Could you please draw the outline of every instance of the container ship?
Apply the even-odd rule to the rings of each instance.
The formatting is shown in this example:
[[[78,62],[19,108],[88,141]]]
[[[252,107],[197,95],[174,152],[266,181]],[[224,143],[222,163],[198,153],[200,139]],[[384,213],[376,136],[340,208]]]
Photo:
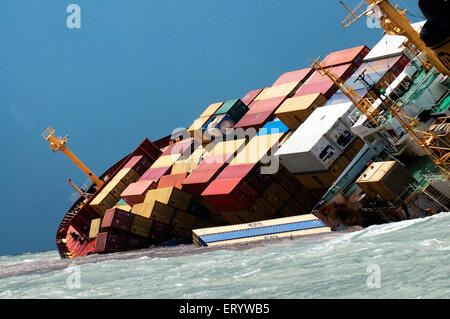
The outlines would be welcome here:
[[[57,231],[56,242],[61,258],[73,258],[99,253],[113,253],[162,245],[186,243],[201,246],[229,245],[326,233],[351,227],[365,227],[376,224],[422,217],[449,210],[449,162],[450,102],[448,1],[418,1],[427,21],[411,24],[400,9],[386,0],[366,0],[368,6],[366,11],[351,10],[343,4],[350,13],[343,23],[346,28],[360,17],[376,16],[385,32],[384,36],[372,49],[365,45],[330,53],[307,64],[301,69],[282,73],[270,87],[251,90],[243,97],[214,103],[205,108],[189,128],[176,131],[156,141],[145,139],[135,149],[98,177],[66,147],[68,138],[55,137],[53,128],[47,128],[43,135],[54,152],[62,151],[89,177],[91,184],[79,188],[70,181],[79,196],[64,217]]]

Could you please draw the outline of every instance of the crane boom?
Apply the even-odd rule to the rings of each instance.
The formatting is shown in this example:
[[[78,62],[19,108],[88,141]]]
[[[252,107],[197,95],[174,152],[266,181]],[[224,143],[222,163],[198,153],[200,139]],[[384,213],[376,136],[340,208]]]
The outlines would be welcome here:
[[[368,3],[370,8],[379,8],[382,14],[380,18],[380,24],[387,34],[403,36],[407,38],[409,43],[408,46],[409,50],[413,46],[419,51],[424,53],[431,64],[441,73],[448,76],[450,75],[450,70],[443,64],[432,50],[426,46],[420,37],[420,34],[411,26],[410,21],[405,17],[406,10],[398,11],[396,7],[392,6],[388,0],[363,0]],[[345,20],[350,22],[343,26],[347,27],[355,21],[365,14],[356,15],[354,11]],[[344,7],[348,10],[347,6]],[[369,10],[363,13],[371,11]]]
[[[99,179],[89,168],[70,151],[65,145],[68,139],[67,137],[63,138],[58,136],[58,138],[54,136],[54,129],[50,127],[47,127],[42,135],[43,138],[49,142],[49,145],[53,152],[61,151],[92,180],[93,183],[97,185],[98,188],[102,186],[105,183]]]
[[[443,173],[450,180],[449,167],[450,169],[450,146],[446,139],[426,129],[418,120],[411,116],[402,108],[398,104],[388,97],[382,100],[384,108],[390,112],[392,116],[398,120],[405,130],[429,157],[433,162]],[[350,87],[341,79],[335,74],[321,65],[319,58],[313,61],[313,68],[322,75],[327,75],[355,105],[361,113],[365,115],[371,124],[380,125],[379,108],[375,108],[368,99],[362,97]]]

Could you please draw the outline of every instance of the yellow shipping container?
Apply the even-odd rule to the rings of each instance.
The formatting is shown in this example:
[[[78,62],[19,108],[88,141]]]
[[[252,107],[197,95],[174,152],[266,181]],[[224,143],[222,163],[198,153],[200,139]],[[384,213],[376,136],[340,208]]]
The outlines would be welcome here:
[[[115,206],[115,204],[121,199],[108,192],[105,192],[101,191],[92,201],[89,205],[101,216],[103,216],[106,210]]]
[[[218,109],[225,103],[223,102],[217,102],[219,103],[214,103],[209,105],[200,116],[201,117],[208,116],[210,117],[215,114]]]
[[[171,173],[172,175],[186,173],[191,173],[198,166],[202,159],[203,154],[205,151],[204,147],[199,146],[187,159],[179,160],[177,161],[173,164]]]
[[[91,222],[89,234],[89,238],[92,239],[96,238],[99,232],[101,223],[101,218],[97,218],[99,219],[93,219]]]
[[[151,168],[155,168],[168,167],[172,166],[181,156],[181,154],[171,154],[169,155],[161,156],[152,164]]]
[[[201,133],[203,127],[206,123],[211,117],[210,115],[208,116],[202,116],[198,118],[195,120],[194,121],[188,129],[188,132],[192,135],[190,136],[194,137],[194,132],[196,132]]]
[[[152,220],[148,218],[138,215],[134,215],[133,218],[130,229],[130,232],[137,235],[148,238],[150,235]]]
[[[184,210],[188,210],[190,204],[192,199],[192,195],[179,189],[175,187],[169,187],[165,188],[156,189],[148,191],[144,200],[144,203],[152,203],[156,201],[164,204],[168,205]]]
[[[370,165],[357,180],[356,183],[371,199],[380,199],[386,201],[395,201],[399,199],[402,194],[406,192],[410,185],[417,183],[415,179],[403,165],[396,161],[387,161],[385,162],[375,162]]]
[[[285,125],[294,130],[298,128],[309,116],[316,108],[322,106],[327,102],[327,98],[321,93],[317,93],[304,96],[294,97],[288,99],[283,102],[280,107],[276,110],[275,114]]]
[[[152,219],[150,220],[161,222],[166,224],[170,224],[173,215],[175,211],[175,208],[159,202],[155,201],[150,203],[142,203],[134,205],[131,212],[134,214],[147,218]]]
[[[298,88],[301,84],[300,82],[289,82],[291,83],[287,83],[270,87],[264,89],[255,99],[255,101],[262,100],[279,97],[286,96],[288,96],[294,93]]]
[[[112,208],[117,208],[124,211],[129,212],[131,212],[132,207],[128,205],[117,205]]]
[[[140,177],[138,173],[131,168],[124,168],[120,170],[112,180],[115,181],[115,180],[119,180],[121,181],[128,186],[130,184],[136,182],[139,178]]]
[[[284,133],[278,133],[276,134],[272,134],[257,136],[253,137],[249,142],[236,156],[230,163],[230,165],[235,165],[248,164],[260,162],[263,157],[274,147],[280,143],[280,139],[283,137]]]
[[[109,193],[113,195],[115,197],[120,199],[120,196],[121,194],[125,189],[128,185],[123,182],[119,179],[113,179],[102,189],[101,193]]]
[[[217,156],[221,155],[232,154],[240,150],[244,147],[246,140],[244,139],[240,139],[236,140],[231,140],[223,141],[216,143],[209,144],[206,148],[205,156]]]

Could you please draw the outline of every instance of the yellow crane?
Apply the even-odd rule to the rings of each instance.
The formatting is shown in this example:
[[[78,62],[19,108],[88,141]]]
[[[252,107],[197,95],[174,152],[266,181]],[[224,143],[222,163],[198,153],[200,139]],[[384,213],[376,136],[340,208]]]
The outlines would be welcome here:
[[[408,113],[393,100],[386,96],[383,100],[382,104],[391,114],[402,125],[405,130],[431,159],[434,163],[443,173],[450,180],[449,167],[450,169],[450,146],[445,136],[440,136],[426,129],[423,124]],[[376,109],[368,99],[363,98],[350,87],[339,77],[328,69],[321,66],[320,57],[313,61],[312,67],[323,76],[325,75],[337,85],[341,90],[354,104],[362,114],[364,114],[372,125],[378,125],[381,123],[379,110],[381,105]],[[441,122],[441,119],[436,120]]]
[[[377,12],[380,13],[380,25],[387,34],[405,36],[407,39],[403,45],[413,53],[417,57],[416,51],[423,52],[428,60],[428,63],[419,58],[426,72],[430,69],[430,64],[443,74],[449,76],[450,72],[429,47],[421,40],[420,35],[411,25],[409,20],[405,16],[407,10],[398,10],[398,4],[393,5],[387,0],[365,0],[353,10],[349,9],[342,0],[340,2],[350,14],[345,19],[342,23],[343,27],[346,28],[361,17],[368,14]],[[403,110],[397,103],[386,97],[383,104],[398,121],[414,140],[431,159],[449,180],[450,178],[450,147],[446,136],[439,135],[425,128],[423,124]],[[357,106],[362,105],[361,98],[357,98],[355,103],[354,93],[351,100],[369,120],[374,112],[366,112]],[[345,84],[339,83],[329,74],[325,74],[340,87],[347,96]],[[368,9],[357,15],[357,11],[362,11],[361,7],[364,2],[369,4]],[[314,67],[323,73],[323,69],[316,59]],[[434,123],[441,123],[443,118],[438,118]]]
[[[408,49],[413,52],[417,50],[424,53],[427,58],[429,63],[432,65],[441,73],[448,76],[450,72],[431,49],[427,47],[420,37],[420,34],[412,27],[410,22],[405,15],[407,10],[397,10],[398,4],[393,5],[387,0],[363,0],[369,4],[368,9],[357,15],[357,11],[361,10],[362,4],[363,2],[353,10],[349,9],[342,0],[339,0],[340,2],[350,14],[345,19],[342,23],[343,27],[346,28],[354,22],[367,14],[375,12],[378,10],[381,14],[380,19],[380,25],[388,35],[398,35],[406,37],[408,41],[404,44]],[[426,64],[425,65],[425,69],[427,69]]]
[[[68,137],[54,137],[55,130],[51,127],[47,127],[43,132],[42,136],[45,140],[49,142],[50,149],[54,152],[61,151],[77,166],[90,178],[95,185],[97,185],[97,189],[103,186],[104,182],[99,179],[86,165],[82,162],[69,150],[65,144],[68,140]]]

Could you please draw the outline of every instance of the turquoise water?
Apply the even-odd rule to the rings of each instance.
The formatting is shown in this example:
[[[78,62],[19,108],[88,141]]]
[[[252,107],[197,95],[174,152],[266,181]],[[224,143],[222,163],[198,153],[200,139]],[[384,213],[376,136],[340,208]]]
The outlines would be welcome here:
[[[225,249],[194,248],[190,246],[156,249],[103,256],[92,256],[76,260],[60,260],[56,251],[0,257],[0,298],[253,298],[450,298],[450,212],[430,217],[370,227],[360,231],[326,234],[307,238],[254,245],[245,248],[233,247]]]

